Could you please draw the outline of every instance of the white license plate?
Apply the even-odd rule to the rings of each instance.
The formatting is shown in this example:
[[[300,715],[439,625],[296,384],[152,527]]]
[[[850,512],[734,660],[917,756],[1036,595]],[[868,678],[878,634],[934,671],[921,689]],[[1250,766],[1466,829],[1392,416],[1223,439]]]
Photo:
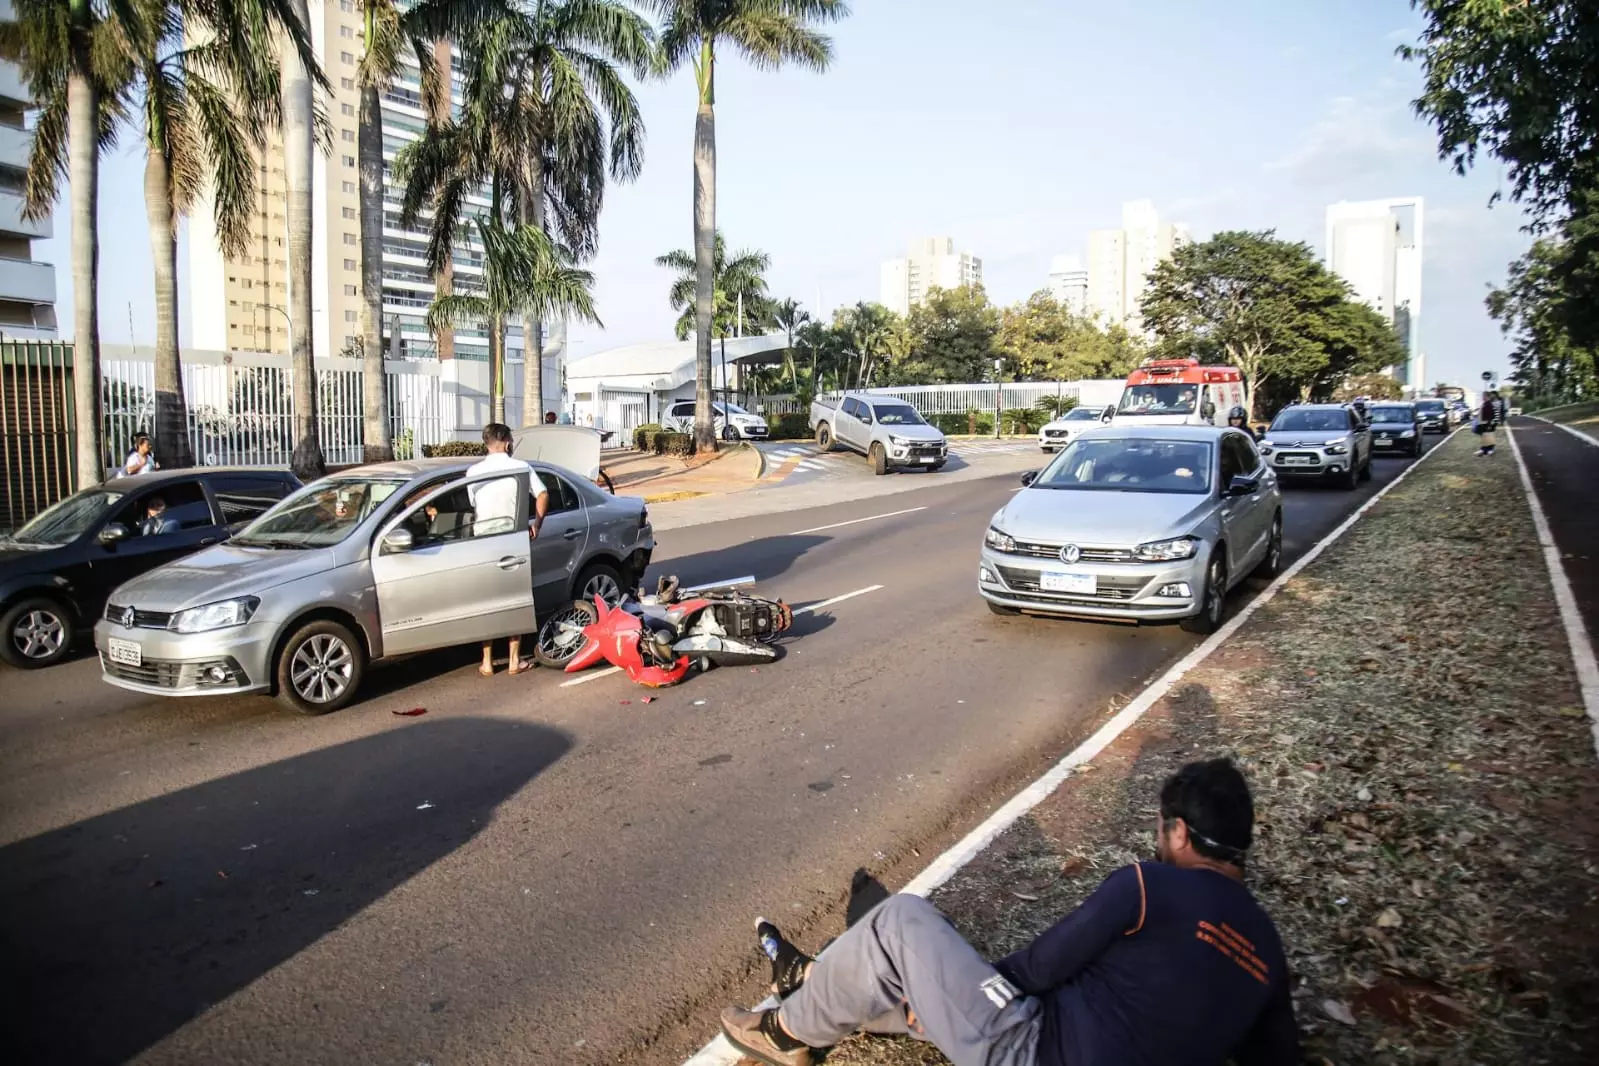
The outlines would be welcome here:
[[[1042,572],[1040,588],[1044,591],[1093,595],[1097,593],[1097,577],[1092,574]]]
[[[142,653],[141,646],[135,642],[114,638],[108,638],[107,645],[107,655],[110,660],[120,664],[137,667],[142,665]]]
[[[1381,439],[1381,438],[1374,441],[1375,446],[1380,447],[1391,447],[1394,442],[1390,439]]]
[[[918,457],[916,461],[923,464],[932,464],[936,462],[936,457]]]
[[[1281,458],[1281,465],[1310,465],[1311,461],[1310,457],[1302,456],[1285,456]]]

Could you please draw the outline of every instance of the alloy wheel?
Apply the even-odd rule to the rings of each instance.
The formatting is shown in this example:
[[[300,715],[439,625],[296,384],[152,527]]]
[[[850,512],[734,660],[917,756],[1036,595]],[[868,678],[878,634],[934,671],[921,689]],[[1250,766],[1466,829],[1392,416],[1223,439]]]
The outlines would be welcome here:
[[[11,636],[14,645],[23,657],[30,659],[48,659],[60,651],[66,630],[60,617],[47,610],[35,609],[20,616],[14,625]]]
[[[291,660],[290,679],[297,694],[310,703],[321,704],[332,702],[342,696],[349,686],[353,671],[354,657],[348,645],[338,637],[327,633],[316,633],[298,646]]]
[[[584,584],[581,599],[591,604],[596,596],[602,597],[608,606],[615,607],[622,601],[622,590],[617,580],[608,573],[596,573]]]
[[[1223,612],[1225,576],[1223,564],[1218,560],[1212,563],[1207,579],[1205,610],[1212,627],[1219,626]]]

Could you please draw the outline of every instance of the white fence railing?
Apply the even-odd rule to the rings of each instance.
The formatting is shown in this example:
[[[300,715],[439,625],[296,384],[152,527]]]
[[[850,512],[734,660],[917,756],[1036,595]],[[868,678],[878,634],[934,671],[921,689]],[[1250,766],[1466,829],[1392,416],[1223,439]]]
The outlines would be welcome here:
[[[951,384],[873,388],[861,390],[868,394],[904,400],[924,415],[966,414],[971,411],[990,413],[996,409],[996,400],[1003,409],[1031,408],[1048,398],[1069,398],[1078,402],[1098,405],[1116,402],[1122,387],[1122,381],[1033,382],[994,384]],[[808,413],[792,395],[770,395],[751,399],[751,404],[758,406],[769,416],[787,413]],[[817,398],[835,403],[842,395],[837,392],[828,392]]]

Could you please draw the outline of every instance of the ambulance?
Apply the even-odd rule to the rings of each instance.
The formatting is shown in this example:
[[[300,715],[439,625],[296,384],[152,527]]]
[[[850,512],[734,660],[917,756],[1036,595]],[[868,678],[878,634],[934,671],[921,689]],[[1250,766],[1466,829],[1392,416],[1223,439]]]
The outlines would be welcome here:
[[[1147,360],[1130,374],[1112,420],[1115,425],[1177,425],[1186,424],[1225,425],[1228,411],[1235,406],[1247,407],[1247,398],[1241,373],[1237,368],[1224,366],[1201,366],[1198,359]]]

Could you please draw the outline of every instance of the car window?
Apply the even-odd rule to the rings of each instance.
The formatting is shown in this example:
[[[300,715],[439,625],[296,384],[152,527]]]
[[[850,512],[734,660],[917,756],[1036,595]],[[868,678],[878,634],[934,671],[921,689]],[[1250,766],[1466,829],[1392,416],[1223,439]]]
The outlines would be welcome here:
[[[1204,494],[1210,491],[1214,459],[1212,447],[1208,441],[1103,437],[1084,433],[1068,445],[1032,483],[1032,487],[1046,489],[1154,493]]]
[[[505,534],[516,529],[518,506],[516,502],[517,480],[514,474],[460,485],[432,498],[406,515],[401,524],[412,532],[414,546],[432,545]]]
[[[1252,443],[1243,437],[1235,434],[1230,434],[1224,438],[1222,449],[1222,475],[1221,482],[1224,487],[1236,476],[1251,476],[1258,465],[1258,456]]]
[[[875,405],[874,410],[877,422],[884,425],[917,425],[924,424],[918,412],[911,405],[902,404],[881,404]]]
[[[174,480],[148,491],[137,493],[115,512],[111,521],[126,526],[129,538],[170,536],[181,531],[214,526],[216,522],[199,480]]]
[[[1271,426],[1271,431],[1291,431],[1328,432],[1348,428],[1350,417],[1347,412],[1325,409],[1290,409],[1279,414]]]
[[[544,470],[540,470],[536,473],[547,490],[549,497],[546,514],[551,515],[579,510],[582,502],[575,489],[564,478]]]
[[[1096,420],[1100,418],[1102,413],[1097,410],[1078,407],[1072,409],[1065,415],[1065,419],[1069,421],[1081,421]]]
[[[845,398],[840,406],[843,413],[852,417],[858,417],[857,412],[858,405],[853,398]]]
[[[289,494],[290,489],[287,483],[278,477],[227,476],[214,478],[209,482],[212,493],[223,516],[223,524],[231,527],[257,518]]]
[[[681,418],[692,417],[694,414],[694,404],[691,402],[679,402],[672,407],[671,412],[671,417],[676,418]]]
[[[342,476],[320,480],[291,495],[244,529],[231,543],[246,547],[294,549],[327,547],[341,542],[380,505],[407,483],[402,479],[383,479]]]
[[[63,545],[69,543],[93,529],[100,528],[101,521],[123,498],[123,494],[98,489],[84,491],[68,497],[36,516],[13,535],[13,540],[27,544]]]

